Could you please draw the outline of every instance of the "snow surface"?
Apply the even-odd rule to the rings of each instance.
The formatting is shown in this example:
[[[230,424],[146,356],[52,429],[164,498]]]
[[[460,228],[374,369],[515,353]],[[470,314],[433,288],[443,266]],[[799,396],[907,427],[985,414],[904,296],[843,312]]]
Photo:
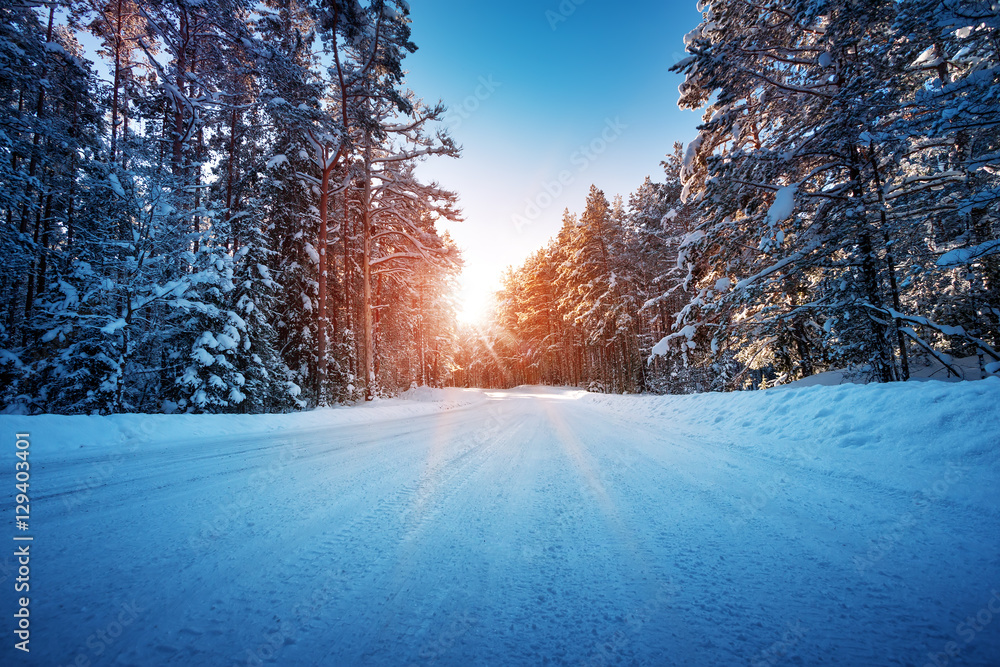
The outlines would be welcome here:
[[[1000,378],[975,382],[854,385],[671,397],[593,395],[579,390],[527,387],[506,391],[416,389],[399,399],[291,415],[229,416],[0,417],[2,433],[31,432],[32,477],[31,661],[42,664],[206,665],[819,664],[936,664],[996,665],[1000,657],[1000,620],[969,627],[965,620],[998,605],[1000,562]],[[10,620],[15,597],[6,585],[0,612]],[[0,577],[14,577],[12,549],[7,549]],[[0,650],[0,664],[10,664],[10,631]]]
[[[956,358],[946,355],[950,366],[961,373],[961,377],[956,377],[943,365],[938,360],[913,357],[909,360],[911,382],[933,381],[952,382],[967,380],[977,380],[982,377],[978,358],[974,356]],[[834,386],[848,383],[867,384],[867,374],[861,369],[841,369],[820,373],[775,387],[771,389],[788,388],[797,388],[815,386]],[[990,362],[985,364],[987,373],[996,373]]]

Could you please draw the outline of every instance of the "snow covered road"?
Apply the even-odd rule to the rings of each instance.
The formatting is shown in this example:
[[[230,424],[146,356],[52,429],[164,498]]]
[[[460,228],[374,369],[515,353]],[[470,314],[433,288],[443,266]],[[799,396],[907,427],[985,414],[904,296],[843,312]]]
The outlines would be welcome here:
[[[186,435],[175,429],[198,418],[155,418],[155,431],[122,436],[113,445],[60,448],[44,443],[46,431],[71,439],[75,423],[90,429],[98,418],[4,417],[2,430],[33,428],[32,663],[64,665],[371,665],[652,664],[701,665],[843,664],[848,665],[1000,665],[1000,507],[997,502],[1000,381],[945,386],[817,388],[724,396],[658,398],[596,397],[567,389],[531,388],[465,394],[447,403],[388,402],[383,408],[319,411],[301,424],[288,415],[272,430]],[[839,400],[836,416],[862,426],[852,431],[818,426]],[[906,410],[858,415],[860,408],[905,401]],[[4,618],[14,601],[8,581],[3,586]],[[8,631],[0,658],[14,654]]]

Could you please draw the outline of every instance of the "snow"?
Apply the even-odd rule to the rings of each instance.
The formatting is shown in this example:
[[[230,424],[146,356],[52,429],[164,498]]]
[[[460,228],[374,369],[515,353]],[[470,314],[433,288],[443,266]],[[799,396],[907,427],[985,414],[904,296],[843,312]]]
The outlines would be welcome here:
[[[651,351],[651,357],[662,356],[666,356],[668,352],[670,339],[672,340],[670,336],[664,337],[654,345]]]
[[[686,177],[692,170],[696,156],[704,140],[704,136],[700,133],[695,139],[688,143],[682,160],[681,171],[681,179],[686,181]]]
[[[454,405],[459,405],[474,401],[482,400],[481,396],[476,392],[458,388],[438,388],[423,386],[417,386],[400,395],[400,400],[424,402],[450,403]]]
[[[970,356],[961,358],[950,358],[949,364],[960,373],[962,377],[956,377],[938,361],[932,359],[924,360],[914,356],[909,359],[910,381],[929,381],[956,382],[964,380],[978,380],[981,376],[978,357]],[[839,369],[817,374],[782,385],[776,388],[792,387],[835,386],[848,383],[866,384],[866,377],[862,369]],[[1000,368],[1000,362],[985,364],[986,373],[996,373]]]
[[[17,355],[5,349],[0,348],[0,365],[8,364],[17,369],[23,368],[24,364]]]
[[[685,34],[682,39],[685,47],[689,47],[693,46],[698,39],[702,37],[702,30],[701,26],[699,26]]]
[[[41,341],[45,343],[50,342],[58,337],[62,332],[62,327],[57,327],[48,331],[41,337]]]
[[[287,157],[283,154],[276,154],[269,159],[266,164],[266,169],[270,169],[280,165],[283,163],[288,163]]]
[[[312,264],[317,265],[319,264],[319,256],[318,252],[314,246],[310,243],[306,242],[304,245],[304,248],[312,263]]]
[[[2,433],[31,433],[32,549],[32,657],[39,664],[687,664],[878,664],[924,664],[954,641],[965,665],[993,665],[1000,654],[1000,632],[962,632],[966,619],[997,604],[1000,405],[1000,378],[973,382],[857,385],[666,397],[597,395],[574,389],[526,387],[505,391],[415,389],[400,399],[286,415],[1,416]],[[0,613],[13,614],[14,595],[4,595]],[[0,565],[14,567],[12,549]]]
[[[928,67],[933,66],[941,59],[935,59],[934,56],[936,49],[936,45],[931,45],[924,50],[911,65],[911,67],[928,66]]]
[[[678,217],[679,213],[672,207],[661,219],[661,228],[665,230],[669,228],[670,223],[671,223]]]
[[[221,333],[216,336],[220,351],[236,350],[238,347],[239,334],[232,335],[228,335],[224,333]],[[235,333],[234,329],[231,333]]]
[[[268,287],[277,288],[278,284],[272,278],[269,268],[263,264],[257,263],[256,266],[259,274],[263,280],[263,284]]]
[[[779,188],[776,193],[774,200],[767,213],[767,220],[769,225],[773,226],[792,215],[794,208],[794,199],[798,185],[794,184]]]
[[[696,230],[686,234],[680,239],[679,248],[685,248],[695,244],[706,236],[706,233],[702,230]]]
[[[202,347],[199,347],[193,350],[192,356],[197,362],[203,366],[210,366],[216,362],[216,358]]]
[[[110,173],[108,179],[113,191],[120,197],[125,198],[126,196],[125,192],[121,183],[118,177],[115,173]]]
[[[217,349],[219,345],[218,341],[212,333],[206,330],[196,341],[194,344],[197,347],[207,347],[213,349]]]
[[[117,331],[125,327],[127,323],[124,318],[118,318],[100,329],[101,332],[107,334],[113,334]]]
[[[696,61],[696,59],[694,56],[690,56],[681,59],[675,63],[673,67],[678,71],[682,70],[690,64]]]
[[[692,325],[685,325],[678,333],[678,334],[686,337],[689,341],[692,340],[697,333],[697,328]]]
[[[994,239],[969,248],[960,248],[954,249],[943,254],[937,261],[937,265],[943,267],[954,267],[968,264],[974,261],[991,254],[1000,253],[1000,239]]]

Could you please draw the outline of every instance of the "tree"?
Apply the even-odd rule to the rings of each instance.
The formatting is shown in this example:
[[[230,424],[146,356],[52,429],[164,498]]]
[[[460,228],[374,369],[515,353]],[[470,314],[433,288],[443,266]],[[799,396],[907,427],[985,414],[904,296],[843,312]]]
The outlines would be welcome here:
[[[414,373],[425,382],[442,383],[448,371],[454,311],[446,291],[460,262],[456,248],[433,227],[440,216],[455,217],[454,195],[413,177],[413,162],[429,154],[458,154],[451,140],[428,129],[444,109],[424,106],[402,88],[401,58],[412,49],[405,3],[341,1],[330,4],[275,0],[257,6],[236,0],[84,1],[73,2],[66,27],[52,4],[41,10],[1,3],[5,21],[0,33],[0,100],[8,111],[0,121],[0,212],[4,220],[0,241],[9,265],[0,285],[9,305],[0,325],[0,373],[4,379],[3,405],[11,409],[75,412],[280,410],[354,398],[355,373],[364,364],[370,396],[379,384],[379,340],[389,347],[418,334],[426,362],[412,367],[386,358],[386,387],[397,388]],[[85,62],[72,32],[87,29],[99,39],[98,65],[107,69],[107,84]],[[399,330],[379,329],[378,311],[402,313]],[[367,345],[356,348],[355,326],[368,313]],[[410,274],[421,277],[418,290],[406,282]]]

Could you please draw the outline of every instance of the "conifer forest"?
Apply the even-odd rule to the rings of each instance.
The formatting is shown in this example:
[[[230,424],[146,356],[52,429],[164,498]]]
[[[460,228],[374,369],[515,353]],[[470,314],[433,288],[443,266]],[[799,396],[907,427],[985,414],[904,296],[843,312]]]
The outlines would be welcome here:
[[[774,0],[701,0],[702,23],[685,36],[678,104],[703,113],[695,141],[663,147],[663,168],[627,193],[606,193],[596,182],[585,199],[566,207],[558,234],[504,275],[488,322],[459,322],[454,290],[463,269],[462,253],[441,224],[462,220],[460,194],[419,175],[423,160],[461,159],[461,148],[445,129],[436,91],[408,89],[405,57],[416,50],[404,0],[59,0],[0,0],[0,308],[0,408],[21,413],[281,412],[392,395],[415,385],[505,387],[527,384],[569,385],[604,392],[684,393],[769,387],[838,368],[877,383],[907,380],[915,368],[933,363],[958,376],[955,360],[973,358],[980,378],[1000,371],[1000,12],[987,0]]]

